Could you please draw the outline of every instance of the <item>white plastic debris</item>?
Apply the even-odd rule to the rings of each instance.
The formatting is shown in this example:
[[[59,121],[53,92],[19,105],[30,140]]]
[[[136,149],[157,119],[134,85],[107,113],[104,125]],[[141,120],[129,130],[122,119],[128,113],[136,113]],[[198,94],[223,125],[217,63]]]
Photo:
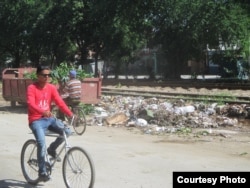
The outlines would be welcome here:
[[[216,113],[215,109],[213,108],[207,108],[206,112],[204,112],[208,115],[212,115]]]
[[[158,132],[163,131],[165,131],[165,127],[161,127],[157,126],[156,128],[155,126],[155,130]]]
[[[193,106],[184,106],[182,107],[175,107],[174,112],[177,114],[182,114],[191,113],[195,111],[195,107]]]
[[[148,122],[144,119],[140,118],[138,118],[135,123],[136,123],[137,126],[147,126]]]

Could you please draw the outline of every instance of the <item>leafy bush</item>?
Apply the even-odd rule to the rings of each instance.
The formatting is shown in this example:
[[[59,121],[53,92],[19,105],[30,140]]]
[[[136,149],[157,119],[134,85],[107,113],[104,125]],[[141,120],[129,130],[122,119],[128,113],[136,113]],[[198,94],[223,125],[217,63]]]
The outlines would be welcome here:
[[[24,78],[29,79],[36,80],[37,78],[36,71],[32,71],[34,72],[25,72],[23,75]]]
[[[81,80],[88,77],[93,77],[92,75],[87,73],[83,70],[81,69],[77,69],[72,65],[67,64],[66,62],[62,62],[60,65],[51,71],[52,77],[52,83],[56,83],[54,84],[61,83],[66,83],[69,79],[69,71],[72,70],[76,70],[77,74],[77,78]]]
[[[83,110],[86,115],[88,115],[94,112],[94,106],[90,104],[79,103],[81,104],[79,105],[82,110]]]
[[[52,78],[51,82],[54,84],[58,84],[59,83],[63,84],[67,82],[69,79],[69,71],[72,70],[76,70],[77,74],[77,78],[80,80],[83,80],[84,78],[93,77],[93,75],[85,72],[85,70],[80,69],[76,69],[74,66],[69,64],[65,62],[62,62],[61,64],[51,71]],[[30,73],[31,72],[24,73],[24,78],[35,80],[37,79],[36,71],[35,71]]]
[[[69,71],[73,69],[76,69],[71,65],[69,65],[65,62],[62,63],[57,67],[51,71],[52,79],[52,83],[56,84],[59,83],[66,83],[69,79]]]

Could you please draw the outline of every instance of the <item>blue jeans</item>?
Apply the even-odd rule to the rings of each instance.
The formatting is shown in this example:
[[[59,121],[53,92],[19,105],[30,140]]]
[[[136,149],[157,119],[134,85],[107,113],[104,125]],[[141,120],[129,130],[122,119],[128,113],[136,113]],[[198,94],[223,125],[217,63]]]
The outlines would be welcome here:
[[[42,118],[38,120],[32,122],[29,126],[33,133],[36,139],[37,143],[37,155],[39,171],[39,174],[44,173],[46,172],[45,161],[46,148],[45,135],[46,131],[49,130],[59,134],[59,135],[63,135],[64,127],[63,123],[59,120],[56,120],[56,118],[52,117],[48,118]],[[50,149],[52,150],[56,150],[58,146],[62,143],[63,143],[64,139],[63,137],[57,137],[55,141],[50,144]],[[65,132],[68,137],[71,133],[70,129],[65,129]]]

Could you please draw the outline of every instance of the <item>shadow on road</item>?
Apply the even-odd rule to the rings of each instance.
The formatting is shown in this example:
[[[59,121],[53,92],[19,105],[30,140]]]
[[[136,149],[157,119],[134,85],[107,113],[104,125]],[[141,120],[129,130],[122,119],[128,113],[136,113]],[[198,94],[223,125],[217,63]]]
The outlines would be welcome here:
[[[10,179],[3,179],[5,180],[0,180],[0,187],[3,188],[37,188],[37,186],[33,186],[27,183],[28,182],[21,181]]]
[[[0,112],[13,113],[23,114],[27,114],[27,107],[25,106],[18,106],[14,107],[8,106],[0,106]]]

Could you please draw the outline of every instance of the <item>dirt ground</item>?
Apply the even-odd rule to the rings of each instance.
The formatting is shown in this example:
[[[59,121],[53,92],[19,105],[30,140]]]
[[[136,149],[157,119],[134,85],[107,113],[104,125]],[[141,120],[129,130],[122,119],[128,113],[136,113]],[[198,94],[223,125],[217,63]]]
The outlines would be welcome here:
[[[80,146],[86,149],[93,159],[96,173],[95,188],[168,188],[172,187],[172,171],[249,171],[250,167],[250,132],[247,125],[239,127],[207,130],[204,131],[212,131],[210,135],[195,134],[195,132],[205,130],[196,130],[191,134],[186,135],[182,134],[153,135],[143,134],[137,128],[93,126],[88,126],[86,132],[81,136],[72,136],[70,139],[71,145]],[[26,109],[22,107],[11,108],[9,103],[0,103],[0,123],[2,132],[0,144],[0,164],[1,168],[0,173],[0,188],[28,188],[33,187],[26,183],[21,171],[20,162],[20,154],[23,143],[28,139],[33,137],[28,127]],[[65,187],[63,180],[61,163],[57,163],[52,173],[52,180],[45,183],[41,183],[36,187],[44,187],[48,188],[61,187]],[[48,143],[52,141],[50,137],[47,138]]]

